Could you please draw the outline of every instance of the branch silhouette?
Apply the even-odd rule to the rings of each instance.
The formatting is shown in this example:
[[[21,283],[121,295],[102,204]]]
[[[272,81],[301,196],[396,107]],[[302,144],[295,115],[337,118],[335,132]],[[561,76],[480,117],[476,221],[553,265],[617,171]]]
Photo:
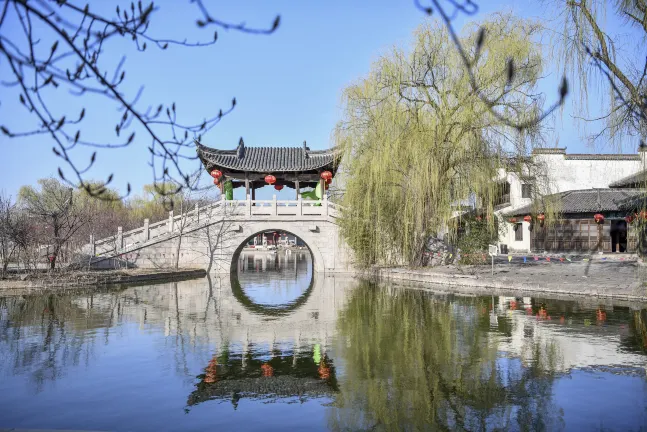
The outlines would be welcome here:
[[[214,127],[236,107],[235,96],[229,106],[195,123],[178,122],[178,110],[175,102],[142,107],[139,101],[143,91],[142,85],[134,95],[123,89],[126,76],[124,55],[116,66],[104,68],[100,60],[111,50],[106,45],[107,41],[122,39],[134,45],[138,53],[151,48],[165,50],[172,46],[184,48],[201,48],[214,45],[219,38],[216,30],[204,40],[190,41],[154,35],[148,29],[159,8],[152,2],[129,2],[126,7],[116,6],[114,13],[96,12],[89,3],[83,5],[75,0],[6,0],[0,7],[0,61],[6,65],[9,76],[1,79],[0,86],[18,89],[20,105],[37,121],[38,127],[18,132],[6,124],[0,125],[0,132],[9,137],[49,136],[53,143],[52,151],[62,162],[58,169],[59,177],[70,186],[83,189],[92,196],[112,200],[113,196],[105,193],[114,176],[110,174],[102,183],[87,181],[86,176],[98,160],[100,150],[128,147],[145,139],[150,140],[149,151],[154,183],[176,184],[175,190],[163,189],[169,196],[185,189],[195,189],[194,177],[201,168],[186,169],[182,161],[196,159],[195,153],[188,154],[183,151],[193,146],[192,142]],[[121,113],[114,125],[115,138],[104,141],[83,138],[83,122],[86,117],[86,107],[77,112],[55,113],[55,105],[64,101],[62,91],[69,97],[80,97],[91,93],[115,104]],[[201,0],[188,0],[197,13],[196,26],[201,29],[210,27],[256,35],[270,35],[280,26],[280,16],[276,16],[268,28],[251,27],[244,23],[231,23],[215,18]],[[78,147],[96,148],[88,160],[75,157],[73,150]],[[142,130],[146,138],[136,138],[135,128]],[[2,96],[0,102],[7,102],[8,96]],[[128,182],[126,197],[132,188]],[[43,49],[45,43],[51,43],[51,47]]]
[[[558,99],[551,104],[549,108],[540,112],[533,118],[519,122],[500,112],[496,108],[498,104],[497,98],[491,98],[482,90],[476,78],[474,71],[475,66],[478,61],[484,41],[487,36],[485,28],[481,26],[474,49],[475,54],[472,61],[467,51],[461,42],[456,31],[453,26],[453,22],[461,13],[468,16],[472,16],[479,12],[479,5],[471,0],[429,0],[423,4],[423,0],[414,0],[416,7],[429,16],[437,13],[448,30],[452,41],[461,57],[463,65],[467,71],[471,88],[488,108],[492,115],[507,126],[515,128],[520,131],[537,125],[557,109],[562,106],[569,91],[567,78],[563,77],[558,90]],[[517,68],[510,59],[500,70],[506,75],[509,85],[513,80],[516,74]]]

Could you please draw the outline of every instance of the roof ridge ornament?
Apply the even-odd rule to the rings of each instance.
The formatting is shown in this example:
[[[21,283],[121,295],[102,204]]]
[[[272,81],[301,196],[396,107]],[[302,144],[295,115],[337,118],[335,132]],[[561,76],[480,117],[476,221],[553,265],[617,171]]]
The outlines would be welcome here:
[[[308,149],[305,139],[303,142],[303,158],[306,159],[309,157],[308,153],[309,147]]]
[[[244,158],[245,154],[245,146],[243,138],[241,137],[238,144],[236,152],[237,156],[237,157],[239,160]]]

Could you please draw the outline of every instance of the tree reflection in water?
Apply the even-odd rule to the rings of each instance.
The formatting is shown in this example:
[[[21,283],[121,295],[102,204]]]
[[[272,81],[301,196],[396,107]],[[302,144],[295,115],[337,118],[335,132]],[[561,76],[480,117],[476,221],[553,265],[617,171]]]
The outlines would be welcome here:
[[[8,369],[12,375],[27,375],[34,384],[37,392],[42,391],[46,382],[55,381],[67,372],[69,367],[82,364],[87,366],[93,358],[99,329],[106,333],[106,339],[116,313],[120,312],[118,297],[113,297],[116,306],[108,310],[97,310],[93,304],[94,298],[93,294],[81,295],[71,293],[67,295],[54,295],[0,298],[0,350],[4,355],[0,367],[0,376]],[[80,307],[78,301],[86,302],[86,307]]]
[[[329,426],[335,430],[412,430],[429,429],[446,430],[465,429],[469,430],[507,428],[526,430],[554,429],[563,426],[561,415],[551,401],[551,389],[555,377],[556,351],[536,341],[534,361],[528,367],[518,361],[497,356],[497,333],[490,331],[489,300],[484,298],[442,299],[421,291],[380,289],[373,284],[364,282],[353,292],[346,308],[338,319],[339,345],[336,349],[338,361],[344,364],[344,377],[339,384],[340,392],[329,414]]]

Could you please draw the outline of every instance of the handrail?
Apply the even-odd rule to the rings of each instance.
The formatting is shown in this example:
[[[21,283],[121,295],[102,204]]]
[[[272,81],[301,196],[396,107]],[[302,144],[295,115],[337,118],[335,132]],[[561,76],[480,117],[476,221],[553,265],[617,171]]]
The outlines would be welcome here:
[[[200,214],[206,218],[210,218],[215,215],[211,212],[216,209],[224,209],[228,207],[242,207],[250,209],[243,214],[239,213],[231,216],[257,217],[280,216],[290,216],[277,208],[294,208],[297,212],[296,216],[330,216],[336,218],[328,209],[332,209],[333,214],[344,208],[338,204],[325,200],[274,200],[221,200],[210,204],[201,208],[199,207],[161,221],[148,225],[148,234],[146,230],[146,225],[115,235],[94,241],[94,247],[107,244],[111,242],[120,243],[108,251],[101,252],[101,255],[109,253],[113,251],[118,253],[122,250],[135,245],[143,244],[154,239],[158,241],[160,237],[175,235],[176,231],[158,229],[169,226],[169,222],[174,223],[183,219],[188,220],[191,225],[201,222]],[[309,214],[299,214],[298,208],[302,208],[307,207]],[[132,237],[145,233],[144,239],[138,237],[133,241]],[[267,210],[276,209],[273,214],[267,214]],[[254,207],[261,211],[255,212]],[[320,210],[315,213],[311,213],[314,210]]]

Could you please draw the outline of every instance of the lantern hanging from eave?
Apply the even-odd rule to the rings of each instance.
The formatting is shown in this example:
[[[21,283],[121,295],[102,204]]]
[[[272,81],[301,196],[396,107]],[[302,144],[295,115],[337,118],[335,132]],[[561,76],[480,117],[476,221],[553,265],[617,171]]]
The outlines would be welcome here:
[[[537,215],[537,219],[542,227],[543,227],[545,219],[545,214],[543,213],[541,213]]]
[[[627,223],[628,224],[632,224],[632,223],[634,219],[635,218],[631,215],[629,215],[624,218]]]
[[[320,175],[321,178],[326,181],[331,180],[332,180],[333,175],[332,174],[330,171],[323,171]]]
[[[276,177],[270,174],[270,175],[265,176],[265,181],[266,183],[271,185],[275,183],[276,181]]]
[[[273,187],[278,191],[279,191],[283,189],[284,187],[284,185],[277,184]]]
[[[524,216],[523,220],[528,223],[531,223],[532,221],[532,217],[529,215],[525,215],[527,216]]]
[[[218,186],[220,182],[219,178],[214,178],[213,182],[214,184],[214,185]]]
[[[514,217],[513,217],[509,219],[509,223],[514,224],[518,223],[517,222],[517,219]]]
[[[222,172],[216,169],[212,169],[214,170],[211,170],[210,175],[215,179],[220,179],[222,176]]]
[[[327,184],[331,184],[332,180],[332,178],[328,179],[326,179],[325,182]]]
[[[597,213],[594,215],[594,219],[597,224],[601,224],[604,223],[604,215],[600,214],[601,213]]]

